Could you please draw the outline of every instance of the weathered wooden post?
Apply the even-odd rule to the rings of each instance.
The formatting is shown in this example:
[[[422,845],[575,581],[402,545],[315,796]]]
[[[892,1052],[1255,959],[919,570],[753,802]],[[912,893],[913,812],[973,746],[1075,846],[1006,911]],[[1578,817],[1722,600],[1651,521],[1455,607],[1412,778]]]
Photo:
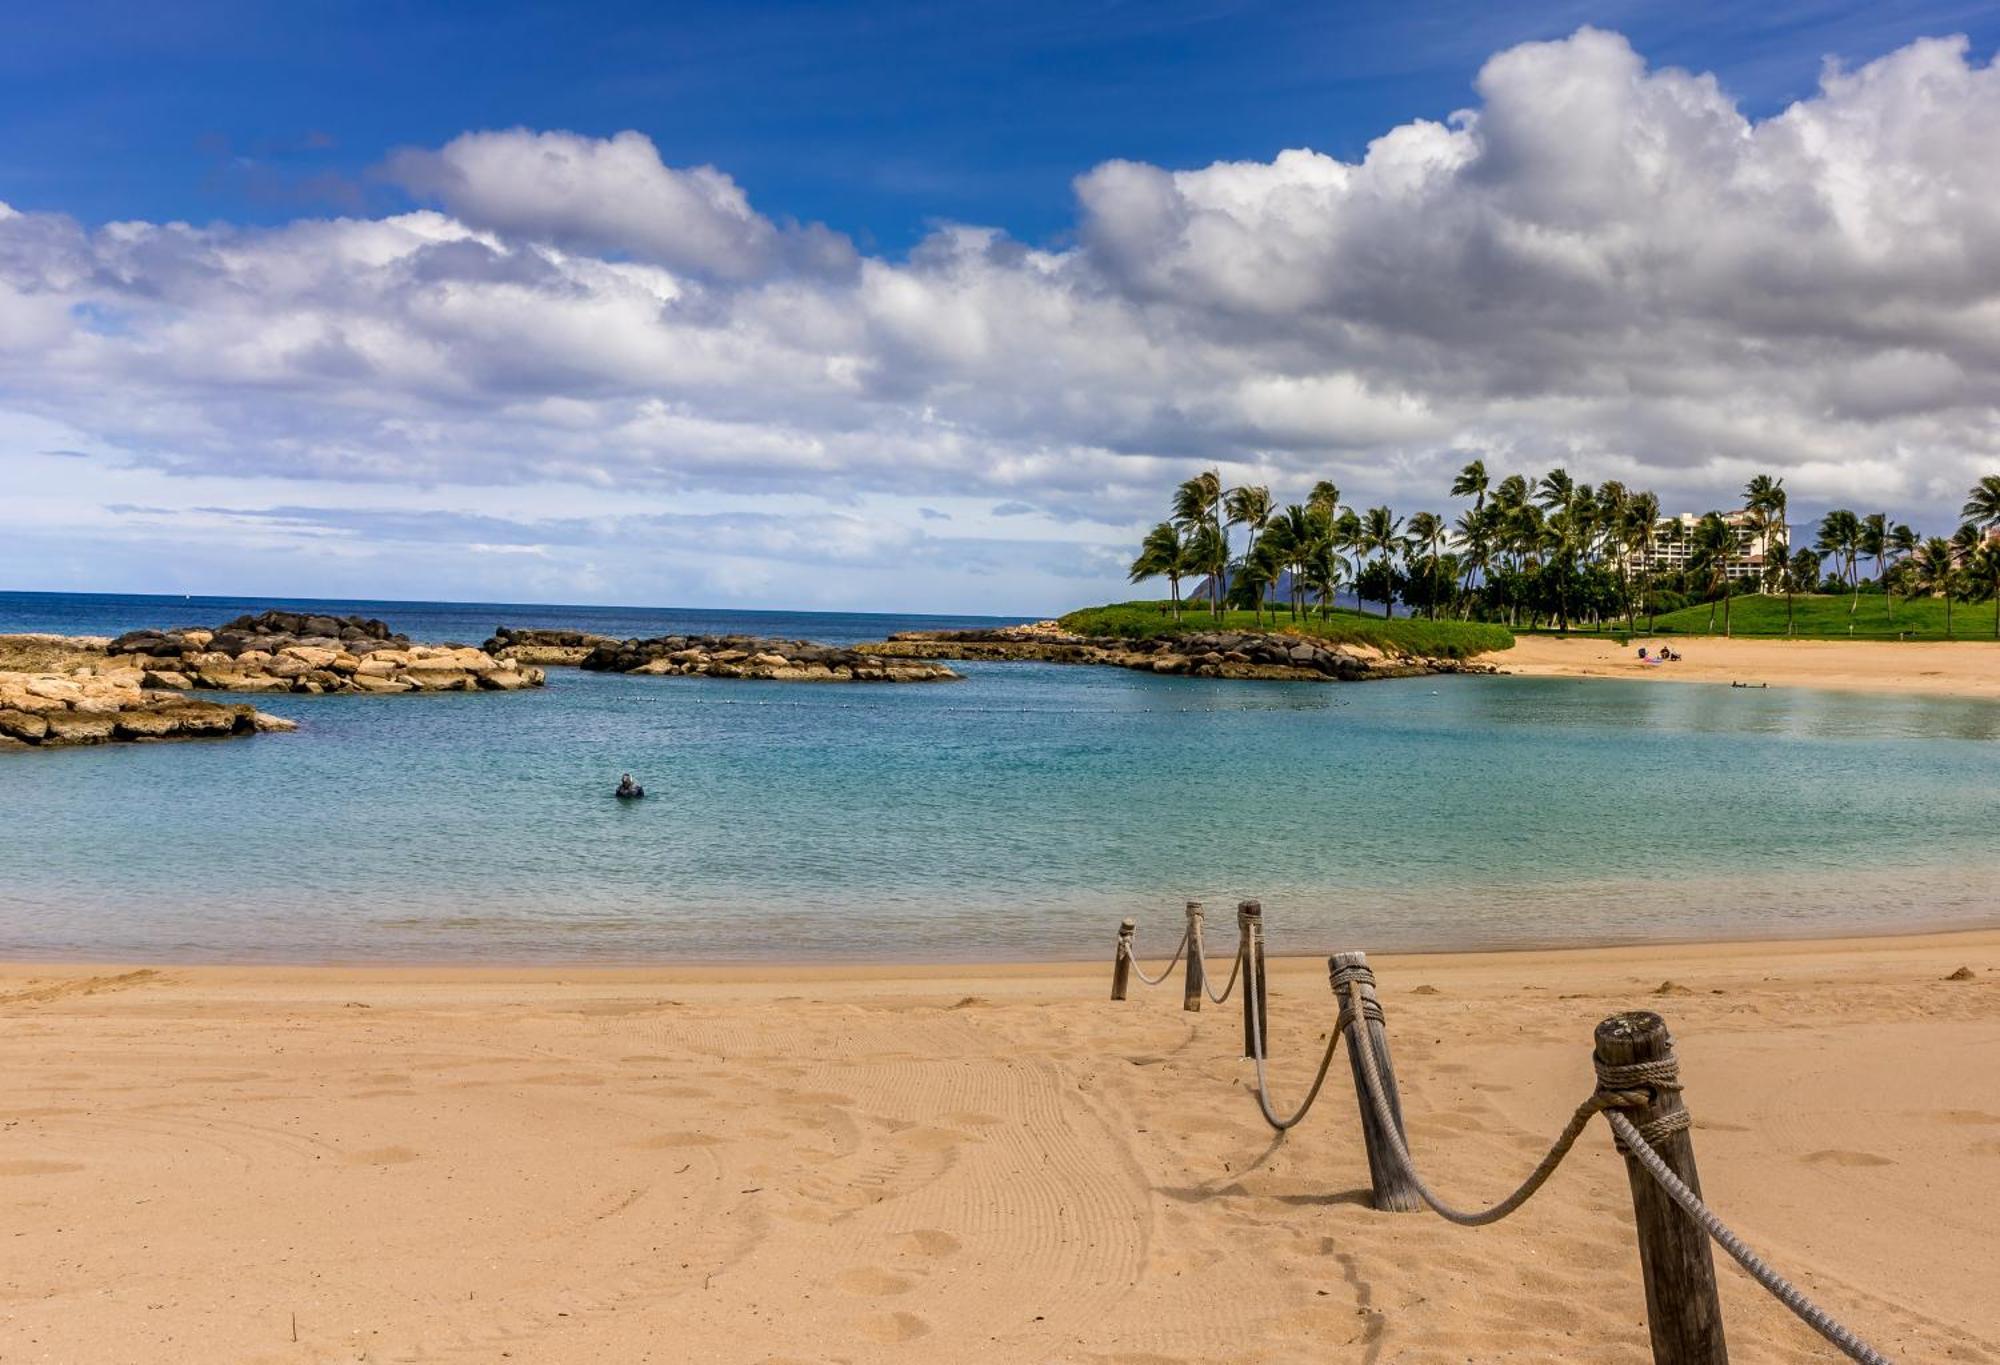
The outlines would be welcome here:
[[[1203,905],[1198,901],[1188,901],[1186,905],[1187,925],[1185,946],[1184,1011],[1200,1012],[1204,991],[1204,968],[1202,949]]]
[[[1364,952],[1334,954],[1329,960],[1329,975],[1340,1009],[1338,1027],[1342,1028],[1357,1094],[1372,1191],[1372,1206],[1379,1211],[1416,1211],[1423,1206],[1406,1170],[1394,1154],[1369,1091],[1359,1047],[1371,1047],[1385,1100],[1400,1139],[1404,1134],[1399,1094],[1386,1039],[1383,1016],[1375,988],[1375,979]],[[1350,999],[1350,982],[1359,986],[1361,1007],[1357,1015]]]
[[[1114,1001],[1122,1001],[1126,999],[1132,960],[1135,922],[1132,918],[1125,918],[1121,923],[1118,933],[1110,998]]]
[[[1708,1233],[1687,1216],[1620,1140],[1618,1148],[1625,1156],[1636,1224],[1653,1354],[1656,1365],[1727,1365],[1728,1358]],[[1700,1189],[1687,1113],[1681,1094],[1677,1061],[1664,1020],[1656,1013],[1641,1011],[1612,1016],[1596,1026],[1593,1053],[1601,1090],[1651,1092],[1650,1104],[1620,1109],[1673,1173],[1699,1196]]]
[[[1240,902],[1238,912],[1242,983],[1244,994],[1244,1056],[1249,1059],[1260,1055],[1268,1055],[1268,1005],[1265,992],[1265,971],[1261,903],[1253,898]]]

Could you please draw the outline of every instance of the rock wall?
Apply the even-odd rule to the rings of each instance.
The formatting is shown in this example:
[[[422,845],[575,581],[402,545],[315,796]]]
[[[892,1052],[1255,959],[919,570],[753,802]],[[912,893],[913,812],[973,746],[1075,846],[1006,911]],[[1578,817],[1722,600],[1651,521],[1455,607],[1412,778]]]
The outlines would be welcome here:
[[[743,636],[674,635],[610,643],[593,648],[578,664],[585,670],[644,674],[807,682],[918,682],[958,680],[962,675],[941,665],[904,661],[868,647],[861,649]]]
[[[1460,672],[1491,673],[1490,665],[1435,658],[1393,656],[1371,648],[1273,632],[1215,631],[1140,639],[1076,636],[1049,621],[1033,625],[982,630],[904,632],[862,649],[897,657],[932,659],[1021,660],[1123,667],[1162,674],[1253,680],[1308,681],[1354,681]]]
[[[516,629],[500,626],[481,648],[496,659],[512,659],[522,663],[542,665],[577,666],[593,649],[622,643],[612,637],[585,632],[547,629]]]
[[[272,611],[238,618],[215,629],[134,630],[109,642],[106,648],[110,666],[141,668],[144,686],[177,691],[196,689],[245,692],[380,693],[493,690],[510,691],[543,685],[545,674],[514,659],[496,659],[483,650],[461,645],[415,645],[380,621]]]
[[[296,729],[292,721],[262,713],[247,704],[222,705],[148,690],[142,686],[142,669],[126,668],[106,671],[86,670],[74,673],[0,672],[0,749],[236,736]]]

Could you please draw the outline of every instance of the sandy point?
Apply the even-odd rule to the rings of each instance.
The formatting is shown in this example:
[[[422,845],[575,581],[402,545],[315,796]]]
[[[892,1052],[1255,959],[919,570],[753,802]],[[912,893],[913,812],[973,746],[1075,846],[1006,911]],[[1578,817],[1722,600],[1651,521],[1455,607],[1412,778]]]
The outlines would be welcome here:
[[[2000,700],[2000,643],[1975,641],[1845,641],[1750,639],[1698,636],[1635,640],[1622,646],[1614,639],[1582,634],[1563,636],[1523,634],[1509,650],[1481,657],[1507,673],[1532,676],[1625,678],[1652,681],[1735,683]],[[1650,664],[1637,657],[1642,646],[1652,655],[1665,643],[1683,656],[1668,664]]]

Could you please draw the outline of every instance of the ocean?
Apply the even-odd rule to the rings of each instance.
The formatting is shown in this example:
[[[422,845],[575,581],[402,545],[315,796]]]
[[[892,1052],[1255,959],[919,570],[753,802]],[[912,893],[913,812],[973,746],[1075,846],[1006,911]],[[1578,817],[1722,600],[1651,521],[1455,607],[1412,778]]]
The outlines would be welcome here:
[[[1272,951],[1455,949],[1970,927],[2000,923],[1992,832],[2000,826],[2000,708],[1984,702],[1606,681],[1457,676],[1345,685],[1234,683],[1041,664],[963,664],[964,683],[809,686],[550,671],[547,689],[513,694],[256,698],[301,729],[242,741],[0,753],[0,959],[343,962],[576,962],[1068,959],[1108,954],[1119,918],[1135,916],[1147,957],[1171,951],[1188,898],[1206,902],[1215,942],[1232,944],[1238,899],[1263,901]],[[379,617],[416,638],[478,641],[502,622],[640,634],[741,631],[845,642],[978,619],[631,609],[0,594],[0,630],[107,634],[142,625],[209,623],[276,604]],[[646,784],[643,803],[610,798],[623,771]]]

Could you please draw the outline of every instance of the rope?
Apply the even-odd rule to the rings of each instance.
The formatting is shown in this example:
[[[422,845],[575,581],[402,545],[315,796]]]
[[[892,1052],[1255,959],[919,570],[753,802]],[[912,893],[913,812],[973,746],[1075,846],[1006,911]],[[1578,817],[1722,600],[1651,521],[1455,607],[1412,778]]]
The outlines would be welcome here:
[[[1203,991],[1211,1002],[1219,1005],[1225,1003],[1233,991],[1243,964],[1246,949],[1240,944],[1232,966],[1228,983],[1218,996],[1208,984],[1208,975],[1205,970],[1202,975]]]
[[[1269,1096],[1265,1067],[1265,1043],[1261,1032],[1265,1006],[1264,983],[1258,972],[1246,975],[1246,1007],[1248,1011],[1255,1069],[1257,1098],[1263,1117],[1274,1130],[1282,1133],[1297,1125],[1308,1113],[1320,1093],[1342,1033],[1338,1026],[1332,1030],[1312,1084],[1303,1102],[1291,1116],[1281,1119],[1275,1112]]]
[[[1514,1192],[1484,1210],[1464,1211],[1445,1202],[1427,1186],[1419,1174],[1385,1097],[1371,1039],[1366,1035],[1365,1024],[1357,1028],[1350,1045],[1359,1060],[1375,1116],[1394,1153],[1419,1196],[1433,1210],[1448,1221],[1463,1226],[1483,1226],[1501,1221],[1527,1202],[1560,1166],[1593,1115],[1613,1103],[1646,1103],[1651,1096],[1644,1092],[1599,1091],[1579,1105],[1537,1166]],[[1349,1010],[1343,1012],[1348,1022],[1361,1025],[1372,1002],[1363,1001],[1359,977],[1347,979]],[[1379,1005],[1374,1006],[1373,1017],[1380,1018]]]
[[[1119,941],[1120,951],[1125,954],[1132,967],[1134,975],[1146,986],[1156,986],[1165,981],[1179,960],[1188,943],[1188,937],[1185,931],[1179,944],[1175,950],[1173,956],[1157,976],[1148,977],[1136,958],[1130,952],[1123,938]]]
[[[1683,1211],[1710,1235],[1751,1277],[1817,1333],[1851,1359],[1866,1365],[1891,1365],[1890,1360],[1833,1319],[1749,1248],[1667,1165],[1643,1135],[1643,1128],[1613,1108],[1605,1113],[1622,1149],[1633,1155]]]

